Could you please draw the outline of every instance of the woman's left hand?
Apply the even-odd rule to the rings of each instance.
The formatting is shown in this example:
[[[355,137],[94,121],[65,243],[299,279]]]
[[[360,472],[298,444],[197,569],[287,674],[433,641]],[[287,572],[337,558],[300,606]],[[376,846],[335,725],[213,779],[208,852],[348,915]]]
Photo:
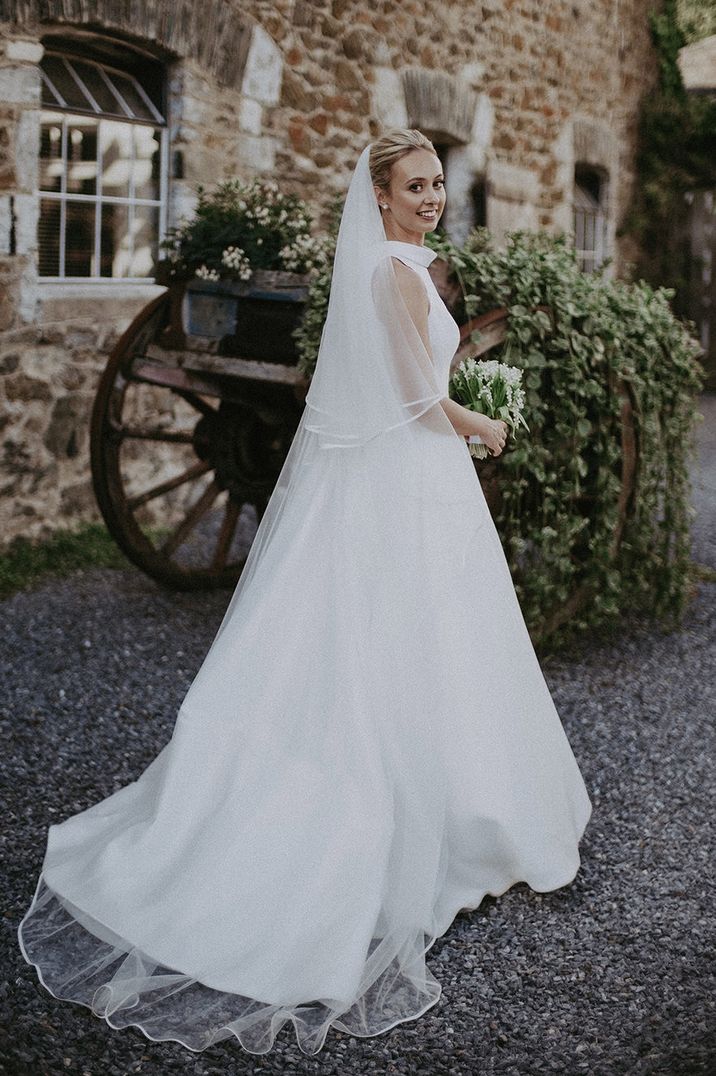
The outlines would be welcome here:
[[[486,417],[485,427],[480,434],[483,441],[492,452],[496,456],[500,455],[505,444],[509,430],[508,424],[503,419],[491,419]],[[470,435],[466,435],[466,442],[468,437]]]

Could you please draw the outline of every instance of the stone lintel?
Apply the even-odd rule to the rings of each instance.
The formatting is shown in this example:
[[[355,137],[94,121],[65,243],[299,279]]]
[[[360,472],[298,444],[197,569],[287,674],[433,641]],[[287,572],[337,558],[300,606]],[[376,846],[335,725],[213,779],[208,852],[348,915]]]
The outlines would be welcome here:
[[[237,138],[237,155],[240,162],[256,172],[272,172],[275,166],[276,140],[268,135],[257,136],[246,133],[240,133]]]
[[[505,202],[536,205],[539,195],[539,184],[537,175],[528,169],[501,161],[493,160],[488,162],[487,175],[489,194],[491,198],[497,198]]]
[[[471,139],[477,101],[477,94],[468,84],[443,72],[411,67],[403,72],[404,99],[407,105],[409,126],[423,130],[435,137],[440,137],[459,144],[469,143]]]
[[[242,130],[251,135],[260,136],[262,132],[263,109],[259,101],[248,98],[242,98],[239,110],[239,125]]]
[[[12,39],[7,42],[5,50],[5,54],[8,60],[23,63],[38,64],[42,58],[44,51],[44,47],[39,41],[20,39]]]
[[[716,91],[716,33],[701,40],[680,49],[677,58],[683,81],[687,90],[696,91]]]
[[[243,95],[266,105],[276,105],[280,98],[283,59],[281,51],[266,31],[260,25],[254,25],[246,61],[241,88]]]
[[[4,104],[31,104],[39,107],[40,101],[40,75],[37,67],[16,64],[0,66],[0,101]]]
[[[391,67],[385,66],[376,66],[374,70],[374,81],[371,88],[371,97],[372,111],[382,126],[386,129],[408,127],[408,116],[402,82],[400,74]]]
[[[575,116],[573,120],[573,159],[575,164],[580,163],[605,170],[613,178],[616,171],[618,159],[618,147],[612,128],[606,123],[593,117]]]

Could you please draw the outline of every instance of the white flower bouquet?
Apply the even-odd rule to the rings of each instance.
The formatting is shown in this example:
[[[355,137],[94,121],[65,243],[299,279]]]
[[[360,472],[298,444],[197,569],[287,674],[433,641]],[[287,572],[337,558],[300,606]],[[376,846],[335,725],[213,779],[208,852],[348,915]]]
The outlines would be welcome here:
[[[450,396],[469,409],[497,420],[504,420],[513,431],[521,424],[530,431],[522,413],[526,396],[521,386],[522,369],[494,360],[478,360],[469,358],[460,363],[450,379]],[[488,457],[488,447],[479,435],[471,435],[468,440],[470,454],[476,458]]]

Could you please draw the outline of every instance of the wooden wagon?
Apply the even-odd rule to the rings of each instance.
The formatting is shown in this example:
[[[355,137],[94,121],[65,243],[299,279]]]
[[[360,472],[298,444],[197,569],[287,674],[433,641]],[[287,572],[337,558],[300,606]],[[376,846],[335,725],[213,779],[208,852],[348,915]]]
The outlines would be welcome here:
[[[240,336],[223,340],[187,334],[183,316],[184,286],[174,284],[139,313],[111,353],[99,385],[92,416],[91,458],[94,489],[99,507],[113,537],[130,560],[151,577],[174,588],[189,589],[234,585],[239,577],[255,531],[268,502],[300,419],[308,384],[296,367],[297,356],[277,362],[275,352],[261,356],[254,340],[247,356]],[[467,355],[484,354],[504,341],[507,327],[507,310],[496,310],[463,324],[455,364]],[[622,384],[622,486],[620,524],[613,538],[616,552],[634,481],[635,452],[631,397]],[[475,462],[491,511],[498,509],[500,457]],[[583,598],[576,592],[559,615],[563,620],[580,605]],[[476,328],[482,333],[477,344],[470,337]]]

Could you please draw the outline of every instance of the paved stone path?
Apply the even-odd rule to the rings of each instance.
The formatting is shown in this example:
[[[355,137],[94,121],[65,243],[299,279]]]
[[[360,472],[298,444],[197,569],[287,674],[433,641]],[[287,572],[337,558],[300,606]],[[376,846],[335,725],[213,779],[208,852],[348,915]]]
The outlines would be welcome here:
[[[609,639],[545,661],[543,669],[595,806],[582,846],[582,867],[572,886],[538,895],[523,883],[456,920],[427,956],[444,991],[438,1004],[417,1021],[364,1041],[332,1031],[317,1059],[300,1054],[290,1024],[284,1026],[273,1054],[252,1058],[229,1040],[197,1055],[174,1043],[151,1044],[138,1030],[113,1031],[87,1010],[49,997],[15,945],[17,924],[30,899],[44,851],[46,827],[134,780],[170,737],[175,714],[223,615],[228,594],[168,594],[134,570],[77,572],[69,580],[49,582],[0,604],[0,722],[3,739],[3,913],[0,1034],[0,1072],[15,1076],[107,1076],[189,1074],[212,1076],[251,1073],[442,1076],[537,1076],[543,1074],[689,1076],[716,1072],[713,864],[714,717],[716,713],[716,583],[702,583],[681,631],[668,635],[636,620]],[[706,420],[699,428],[699,459],[694,461],[694,556],[716,569],[716,395],[704,396],[699,404]]]

